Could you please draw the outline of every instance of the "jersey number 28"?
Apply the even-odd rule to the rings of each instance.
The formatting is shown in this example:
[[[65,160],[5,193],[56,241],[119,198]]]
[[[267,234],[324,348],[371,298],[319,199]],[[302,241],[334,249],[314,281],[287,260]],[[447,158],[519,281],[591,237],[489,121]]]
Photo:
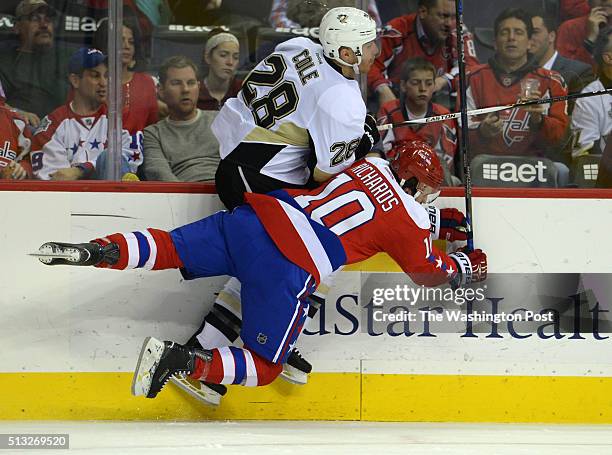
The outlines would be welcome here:
[[[287,66],[282,56],[276,54],[272,54],[262,61],[268,66],[272,68],[272,71],[263,71],[255,69],[251,72],[243,82],[242,91],[243,97],[245,102],[249,107],[254,117],[256,124],[262,128],[269,129],[279,120],[294,112],[297,107],[299,98],[294,83],[283,79]],[[257,98],[256,86],[267,87],[272,87],[268,94]]]

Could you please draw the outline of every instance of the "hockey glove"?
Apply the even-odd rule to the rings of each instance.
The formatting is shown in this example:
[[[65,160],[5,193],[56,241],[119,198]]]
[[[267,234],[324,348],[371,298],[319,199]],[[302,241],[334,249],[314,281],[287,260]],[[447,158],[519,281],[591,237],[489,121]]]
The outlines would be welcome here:
[[[463,213],[457,209],[453,208],[447,208],[439,209],[432,206],[425,207],[428,212],[431,224],[430,231],[434,240],[438,239],[452,242],[457,241],[466,241],[468,228],[467,221]]]
[[[380,134],[378,130],[376,118],[372,114],[367,114],[365,119],[364,128],[364,134],[355,153],[355,159],[358,160],[362,158],[371,151],[374,146],[380,141]]]
[[[460,286],[464,286],[472,283],[484,281],[487,276],[487,256],[482,250],[478,249],[468,253],[461,251],[449,254],[449,256],[456,262],[458,269],[458,274],[452,285]]]

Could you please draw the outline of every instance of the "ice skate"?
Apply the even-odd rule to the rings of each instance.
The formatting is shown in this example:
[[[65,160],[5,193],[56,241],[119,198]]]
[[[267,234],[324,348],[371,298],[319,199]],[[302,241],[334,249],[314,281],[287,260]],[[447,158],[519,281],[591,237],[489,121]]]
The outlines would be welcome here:
[[[296,385],[305,385],[308,380],[308,375],[312,370],[312,365],[306,360],[305,360],[297,349],[293,349],[290,353],[285,364],[283,366],[283,370],[280,375],[281,378]]]
[[[152,337],[148,337],[144,341],[132,382],[132,394],[136,396],[143,395],[149,398],[154,398],[173,375],[180,374],[186,375],[192,373],[195,367],[196,355],[205,361],[209,362],[213,360],[210,351],[192,349],[170,341],[160,341]]]
[[[119,248],[117,244],[111,243],[103,247],[97,243],[92,242],[86,243],[75,244],[55,242],[47,242],[42,245],[37,253],[30,253],[30,255],[38,258],[44,265],[62,265],[85,266],[94,266],[104,261],[111,265],[115,264],[119,257]]]
[[[205,383],[207,382],[193,380],[182,374],[177,374],[171,378],[171,382],[194,398],[210,406],[219,406],[222,398],[227,392],[227,387],[221,384]]]

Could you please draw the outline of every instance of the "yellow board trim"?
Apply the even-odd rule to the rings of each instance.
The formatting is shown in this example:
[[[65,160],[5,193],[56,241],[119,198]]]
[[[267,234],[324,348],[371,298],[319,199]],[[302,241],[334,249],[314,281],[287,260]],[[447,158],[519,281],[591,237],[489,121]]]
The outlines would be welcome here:
[[[0,377],[0,420],[235,420],[250,419],[273,420],[330,420],[472,422],[526,422],[604,424],[612,424],[612,378],[592,377],[493,376],[366,374],[352,373],[312,373],[307,386],[294,386],[279,379],[269,386],[260,388],[232,386],[218,409],[202,405],[170,385],[154,400],[130,396],[131,373],[2,373]]]

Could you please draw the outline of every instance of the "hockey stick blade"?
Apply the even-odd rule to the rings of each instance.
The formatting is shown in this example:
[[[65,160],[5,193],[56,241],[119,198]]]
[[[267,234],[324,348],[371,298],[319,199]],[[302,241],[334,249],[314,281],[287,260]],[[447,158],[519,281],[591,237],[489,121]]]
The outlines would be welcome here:
[[[604,90],[591,92],[579,93],[527,101],[518,102],[513,104],[494,106],[467,111],[467,116],[474,116],[501,111],[520,107],[553,103],[594,96],[599,96],[608,94],[612,94],[612,89],[606,89]],[[454,112],[452,113],[412,120],[391,124],[378,125],[379,132],[403,126],[418,124],[426,124],[459,118],[462,112]]]

